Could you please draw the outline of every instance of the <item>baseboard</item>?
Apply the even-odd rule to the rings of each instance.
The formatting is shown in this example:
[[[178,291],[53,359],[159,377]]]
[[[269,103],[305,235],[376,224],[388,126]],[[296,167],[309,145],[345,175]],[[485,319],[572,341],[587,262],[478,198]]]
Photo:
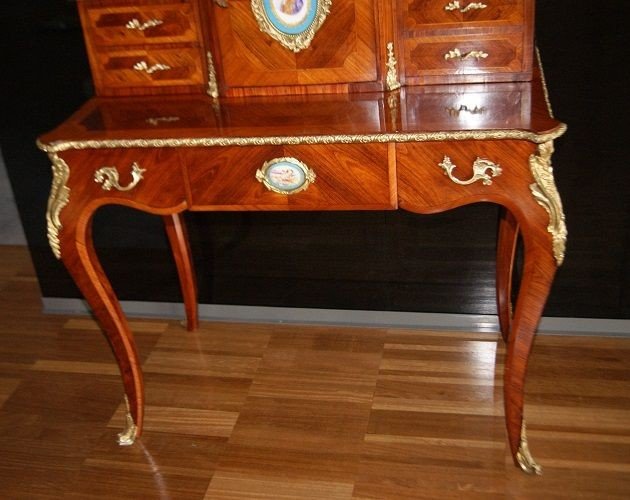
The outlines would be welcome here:
[[[356,326],[456,330],[462,330],[480,332],[499,332],[498,317],[493,315],[442,314],[432,313],[322,309],[199,304],[199,319],[206,321],[226,321],[230,322],[328,324]],[[630,320],[583,318],[571,318],[543,317],[539,329],[539,334],[562,335],[580,335],[630,337]],[[141,301],[121,301],[124,313],[131,317],[184,318],[184,305],[180,303],[145,302]],[[54,314],[89,314],[89,309],[85,301],[78,299],[44,297],[43,302],[44,312]]]

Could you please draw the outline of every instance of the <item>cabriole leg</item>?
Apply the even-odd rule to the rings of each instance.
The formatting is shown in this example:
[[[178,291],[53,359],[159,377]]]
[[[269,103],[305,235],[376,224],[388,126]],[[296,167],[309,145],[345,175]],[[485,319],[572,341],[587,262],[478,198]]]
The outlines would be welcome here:
[[[104,332],[110,344],[122,375],[127,409],[127,425],[125,430],[119,434],[119,445],[130,445],[142,433],[144,397],[143,380],[135,342],[119,303],[101,266],[92,243],[91,229],[92,213],[85,211],[80,214],[68,217],[61,233],[60,244],[62,260],[83,295]],[[72,207],[68,206],[65,211],[70,215]]]
[[[516,252],[519,230],[518,224],[511,212],[504,207],[500,207],[499,222],[497,242],[497,256],[496,279],[497,301],[498,316],[502,337],[506,343],[508,340],[511,326],[512,316],[512,282]]]
[[[186,313],[187,323],[187,330],[194,331],[198,326],[198,311],[196,282],[194,274],[194,269],[185,222],[181,213],[163,216],[163,220],[173,256],[176,264]]]

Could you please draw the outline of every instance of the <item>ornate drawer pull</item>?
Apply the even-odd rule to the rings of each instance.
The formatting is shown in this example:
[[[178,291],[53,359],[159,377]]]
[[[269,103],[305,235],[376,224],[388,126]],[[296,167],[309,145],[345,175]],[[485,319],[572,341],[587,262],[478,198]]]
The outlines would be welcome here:
[[[466,105],[461,105],[458,107],[449,107],[445,108],[449,116],[455,117],[459,117],[463,113],[468,113],[472,115],[480,115],[487,111],[485,107],[474,106],[473,108],[470,108]]]
[[[119,175],[116,167],[105,166],[95,171],[94,178],[95,182],[101,184],[102,190],[109,191],[113,188],[119,191],[129,191],[138,185],[138,184],[143,178],[143,174],[146,170],[139,167],[139,166],[135,161],[132,165],[132,170],[131,172],[132,180],[128,185],[123,187],[119,183]]]
[[[128,30],[134,30],[143,31],[149,28],[155,27],[160,25],[164,23],[164,21],[157,19],[150,19],[143,23],[142,23],[136,18],[131,19],[125,26]]]
[[[228,6],[228,0],[214,0],[214,3],[220,7],[225,8],[229,7]]]
[[[261,168],[256,171],[256,179],[263,184],[269,190],[280,194],[291,195],[307,189],[311,183],[315,182],[316,176],[315,172],[302,162],[294,158],[287,157],[273,159],[265,162]]]
[[[445,4],[444,10],[448,11],[452,11],[459,10],[459,12],[464,13],[473,10],[480,10],[484,9],[488,6],[480,2],[474,2],[470,3],[464,7],[461,7],[460,2],[457,0],[449,2],[446,6]]]
[[[147,61],[140,61],[134,64],[133,69],[137,71],[146,72],[147,74],[151,74],[160,71],[164,71],[172,69],[170,66],[163,64],[158,63],[153,65],[149,67]]]
[[[145,122],[149,124],[149,125],[156,126],[160,124],[161,123],[171,123],[176,122],[180,120],[180,116],[160,116],[158,117],[151,117],[146,119]]]
[[[473,164],[473,176],[469,179],[465,181],[458,179],[451,174],[456,167],[448,156],[445,155],[443,160],[438,165],[444,170],[444,174],[448,176],[450,180],[459,185],[468,185],[480,180],[481,180],[484,185],[492,185],[492,178],[501,175],[502,171],[499,165],[494,163],[489,160],[480,158],[478,157]],[[489,170],[490,174],[485,173]]]
[[[474,50],[464,54],[457,48],[450,50],[444,55],[444,59],[447,60],[452,59],[465,60],[473,58],[477,60],[482,59],[488,58],[489,54],[481,51]]]

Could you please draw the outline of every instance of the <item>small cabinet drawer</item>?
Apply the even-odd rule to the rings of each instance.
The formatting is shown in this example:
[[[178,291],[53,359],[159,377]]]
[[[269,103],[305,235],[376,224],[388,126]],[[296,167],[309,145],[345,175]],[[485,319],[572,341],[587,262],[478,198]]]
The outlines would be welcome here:
[[[515,73],[523,71],[523,50],[522,41],[524,36],[520,33],[510,35],[485,36],[419,37],[406,41],[405,48],[405,71],[407,83],[435,83],[442,82],[445,76],[461,77],[467,75],[475,75],[507,73]]]
[[[95,54],[96,62],[99,70],[95,77],[101,80],[101,85],[111,88],[122,87],[163,86],[203,84],[204,79],[202,68],[202,59],[199,50],[190,48],[181,48],[177,49],[147,50],[143,49],[122,51],[109,51]]]
[[[481,2],[469,0],[403,0],[402,10],[405,30],[447,29],[453,27],[461,27],[463,23],[466,28],[477,27],[495,27],[509,25],[521,25],[524,20],[524,0],[485,0]]]
[[[531,86],[526,83],[497,83],[490,85],[471,84],[465,85],[429,85],[409,87],[405,90],[405,97],[402,109],[403,125],[406,130],[474,130],[526,129],[530,126],[531,114]]]
[[[136,45],[163,43],[177,43],[194,42],[198,40],[199,36],[192,5],[186,3],[120,6],[103,8],[86,8],[85,17],[86,32],[92,43],[97,46]]]
[[[349,145],[324,145],[268,146],[254,146],[210,148],[194,148],[185,152],[188,177],[191,210],[205,210],[316,210],[395,209],[395,172],[389,154],[394,148],[385,144]],[[291,186],[293,193],[276,192],[265,184],[263,174],[267,165],[273,164],[280,159],[280,166],[275,175],[282,176],[281,160],[300,163],[308,169],[310,179],[306,187]],[[294,174],[289,167],[286,178]]]
[[[178,150],[165,148],[119,148],[121,149],[83,150],[71,150],[60,154],[71,170],[67,184],[74,201],[78,203],[116,203],[142,209],[160,209],[184,206],[186,201],[182,167]]]

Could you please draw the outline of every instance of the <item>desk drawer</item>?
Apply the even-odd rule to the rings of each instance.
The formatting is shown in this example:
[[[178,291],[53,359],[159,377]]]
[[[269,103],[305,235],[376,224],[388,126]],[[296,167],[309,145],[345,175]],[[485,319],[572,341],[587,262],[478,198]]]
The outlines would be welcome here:
[[[137,148],[127,149],[75,150],[64,151],[61,155],[71,169],[67,184],[74,202],[79,203],[115,203],[151,211],[179,206],[183,206],[186,201],[182,167],[178,150],[166,148],[149,149]]]
[[[477,75],[507,73],[516,73],[523,70],[523,59],[522,32],[517,34],[482,36],[475,35],[469,36],[420,37],[405,42],[405,70],[407,83],[437,83],[442,82],[450,76],[455,81],[467,75]]]
[[[401,208],[423,213],[433,213],[470,203],[490,201],[508,204],[517,196],[526,196],[531,200],[531,192],[529,187],[533,180],[529,167],[528,158],[535,151],[536,145],[525,141],[495,141],[489,140],[473,142],[433,142],[410,144],[397,144],[396,150],[399,196],[399,202]],[[444,166],[450,167],[450,177],[446,171]]]
[[[388,155],[394,148],[385,144],[351,145],[326,145],[268,146],[210,148],[195,148],[185,152],[189,186],[190,205],[193,210],[320,210],[383,209],[395,208],[395,182],[393,164]],[[285,171],[289,177],[296,173],[298,162],[315,175],[305,187],[290,180],[283,186],[294,193],[276,192],[264,184],[265,179],[274,182],[273,174],[282,176],[283,162],[273,163],[279,159],[286,159],[294,165]],[[278,178],[276,184],[282,188],[283,179]],[[266,179],[262,178],[265,170],[268,174]],[[297,176],[303,175],[298,171]]]
[[[481,2],[475,2],[471,0],[437,0],[402,0],[402,7],[404,30],[415,30],[484,27],[495,27],[507,25],[521,25],[524,20],[524,0],[488,0]]]
[[[94,45],[101,46],[129,45],[167,43],[184,43],[197,41],[199,37],[192,4],[186,3],[115,6],[104,8],[86,7],[85,14],[86,33]]]
[[[199,50],[192,48],[180,48],[176,49],[163,49],[159,50],[143,49],[120,51],[111,51],[95,54],[96,63],[98,70],[95,76],[101,80],[101,85],[110,89],[121,88],[157,86],[192,85],[201,85],[205,79],[202,70],[202,58]]]

